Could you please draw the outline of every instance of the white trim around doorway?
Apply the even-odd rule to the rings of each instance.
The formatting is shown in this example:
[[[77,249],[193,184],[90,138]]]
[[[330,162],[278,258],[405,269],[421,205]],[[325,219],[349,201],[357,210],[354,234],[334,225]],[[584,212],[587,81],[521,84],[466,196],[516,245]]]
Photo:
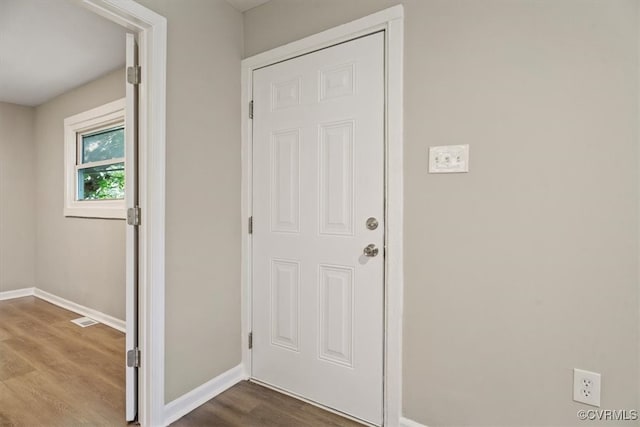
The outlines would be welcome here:
[[[385,31],[386,86],[385,143],[386,152],[385,179],[386,188],[385,199],[386,218],[385,301],[384,396],[384,426],[398,426],[401,418],[402,386],[402,350],[403,282],[403,56],[404,10],[401,4],[365,17],[248,58],[242,61],[241,75],[242,81],[241,103],[242,107],[242,180],[241,219],[242,241],[242,270],[241,274],[242,288],[242,362],[245,378],[251,378],[251,353],[248,348],[247,341],[250,330],[252,309],[251,302],[251,242],[247,222],[252,212],[252,125],[249,116],[249,104],[252,99],[252,74],[254,70],[378,31]]]
[[[167,19],[132,0],[80,0],[80,4],[92,11],[138,34],[139,60],[141,68],[141,80],[139,96],[139,202],[141,210],[141,224],[139,230],[139,308],[139,344],[141,355],[138,384],[138,421],[143,426],[165,426],[164,367],[165,348],[164,344],[165,316],[165,178],[166,84]]]

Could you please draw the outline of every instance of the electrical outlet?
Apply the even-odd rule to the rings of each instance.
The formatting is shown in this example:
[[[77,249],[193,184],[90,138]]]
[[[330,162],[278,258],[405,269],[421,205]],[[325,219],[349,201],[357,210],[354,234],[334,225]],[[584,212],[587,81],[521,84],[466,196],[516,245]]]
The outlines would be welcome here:
[[[573,400],[579,402],[598,407],[600,407],[601,383],[601,374],[574,368]]]

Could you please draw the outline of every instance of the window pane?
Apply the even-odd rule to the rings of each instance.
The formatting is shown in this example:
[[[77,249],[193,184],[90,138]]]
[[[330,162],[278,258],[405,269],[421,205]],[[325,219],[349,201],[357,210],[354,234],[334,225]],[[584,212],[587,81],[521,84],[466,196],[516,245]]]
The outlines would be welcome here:
[[[116,199],[123,199],[125,194],[125,183],[124,162],[109,165],[86,168],[78,170],[78,200],[93,200]]]
[[[124,157],[124,128],[120,127],[89,135],[82,136],[82,163],[94,162]]]

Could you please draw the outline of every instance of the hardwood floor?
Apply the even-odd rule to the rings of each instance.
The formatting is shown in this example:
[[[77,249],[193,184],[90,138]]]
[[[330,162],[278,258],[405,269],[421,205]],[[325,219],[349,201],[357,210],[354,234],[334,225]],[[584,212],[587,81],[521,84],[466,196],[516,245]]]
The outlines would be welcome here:
[[[111,426],[126,425],[124,411],[124,334],[102,324],[82,328],[69,321],[82,316],[33,297],[0,301],[0,426]]]
[[[124,408],[124,334],[102,324],[82,328],[69,321],[82,316],[33,297],[0,301],[0,426],[126,426]],[[205,426],[228,427],[309,427],[332,426],[350,427],[362,425],[303,402],[255,384],[243,381],[172,424],[178,427],[201,427]]]
[[[354,427],[362,425],[298,400],[253,383],[243,381],[198,408],[171,425],[175,427],[194,427],[199,426],[234,427],[315,427],[327,426]]]

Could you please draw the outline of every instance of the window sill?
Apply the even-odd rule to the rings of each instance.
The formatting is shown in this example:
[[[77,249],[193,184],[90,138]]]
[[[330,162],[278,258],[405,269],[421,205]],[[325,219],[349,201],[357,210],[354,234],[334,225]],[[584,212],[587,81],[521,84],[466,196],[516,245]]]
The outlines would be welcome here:
[[[126,219],[126,210],[124,201],[120,200],[115,201],[75,201],[64,208],[64,216],[67,217],[93,218],[102,219]]]

